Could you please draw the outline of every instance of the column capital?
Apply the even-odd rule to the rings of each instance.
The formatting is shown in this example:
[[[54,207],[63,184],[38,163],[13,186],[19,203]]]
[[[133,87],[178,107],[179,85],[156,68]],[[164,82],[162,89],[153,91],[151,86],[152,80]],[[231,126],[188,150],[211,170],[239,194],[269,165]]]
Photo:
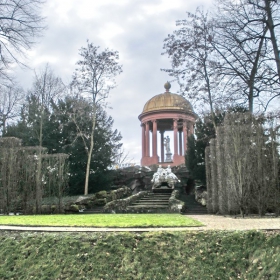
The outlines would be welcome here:
[[[176,118],[173,118],[173,130],[176,131],[174,130],[178,131],[178,120],[180,119]]]

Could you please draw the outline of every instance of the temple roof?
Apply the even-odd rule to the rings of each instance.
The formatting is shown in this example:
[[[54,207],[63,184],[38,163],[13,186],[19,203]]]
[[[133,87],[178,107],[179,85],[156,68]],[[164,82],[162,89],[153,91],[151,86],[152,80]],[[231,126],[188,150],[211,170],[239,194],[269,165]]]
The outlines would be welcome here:
[[[182,96],[178,94],[170,93],[169,90],[171,86],[169,82],[166,82],[164,86],[166,90],[166,92],[161,94],[156,95],[146,102],[143,109],[142,114],[149,112],[155,111],[170,110],[178,110],[183,111],[181,110],[193,112],[193,110],[192,106],[189,101],[188,101]]]

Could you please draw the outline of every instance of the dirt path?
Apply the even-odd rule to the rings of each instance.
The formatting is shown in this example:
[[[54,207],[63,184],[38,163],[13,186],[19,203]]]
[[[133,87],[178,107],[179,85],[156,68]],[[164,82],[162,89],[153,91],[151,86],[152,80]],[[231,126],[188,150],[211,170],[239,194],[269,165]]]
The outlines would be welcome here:
[[[198,230],[202,231],[205,230],[250,230],[254,229],[259,230],[280,230],[280,218],[240,218],[228,217],[212,215],[187,215],[201,222],[205,225],[201,227],[183,227],[177,228],[164,227],[152,228],[103,228],[69,227],[35,227],[13,226],[4,226],[0,225],[0,230],[16,231],[55,232],[122,232],[127,231],[136,232],[159,231],[182,231],[191,230],[189,231]]]

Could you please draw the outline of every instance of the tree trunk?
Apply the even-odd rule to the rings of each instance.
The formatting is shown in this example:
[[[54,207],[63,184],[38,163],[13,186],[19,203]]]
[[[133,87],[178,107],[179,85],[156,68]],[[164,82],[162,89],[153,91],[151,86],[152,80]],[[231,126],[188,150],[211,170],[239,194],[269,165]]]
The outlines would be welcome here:
[[[280,61],[279,52],[280,50],[278,49],[277,40],[275,34],[274,28],[275,28],[273,20],[271,8],[270,3],[272,1],[266,0],[265,1],[265,6],[267,17],[267,25],[270,32],[274,53],[277,69],[277,71],[279,79],[280,81]]]
[[[249,85],[249,97],[248,95],[249,103],[249,112],[252,113],[253,113],[253,106],[254,96],[255,78],[258,70],[258,66],[262,48],[263,46],[265,36],[267,31],[267,27],[266,27],[263,32],[263,35],[261,39],[259,44],[257,53],[254,61],[252,70],[251,71]]]
[[[5,136],[6,126],[6,117],[7,116],[3,115],[2,124],[3,129],[2,132],[2,136]]]
[[[215,117],[213,105],[211,89],[210,82],[208,74],[205,59],[204,62],[204,70],[205,80],[207,85],[207,89],[209,101],[211,117],[213,125],[214,125],[215,133],[215,135],[217,131],[217,127]]]
[[[39,149],[37,169],[36,184],[36,214],[40,214],[41,213],[42,199],[42,148],[43,130],[43,124],[44,110],[42,107],[41,110],[40,128],[39,135]]]
[[[88,188],[89,180],[90,170],[90,166],[92,155],[94,144],[94,131],[96,123],[96,104],[94,104],[93,107],[92,123],[92,127],[90,139],[90,147],[88,151],[88,155],[87,162],[86,171],[85,184],[84,191],[84,195],[88,195]]]

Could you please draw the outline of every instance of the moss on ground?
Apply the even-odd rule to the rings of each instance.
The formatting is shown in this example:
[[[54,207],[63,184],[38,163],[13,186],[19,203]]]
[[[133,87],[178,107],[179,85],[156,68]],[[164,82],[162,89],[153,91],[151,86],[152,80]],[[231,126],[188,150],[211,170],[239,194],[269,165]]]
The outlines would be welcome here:
[[[165,232],[135,233],[35,233],[0,232],[0,253],[2,257],[0,264],[0,279],[85,279],[159,279],[250,279],[280,279],[280,232],[271,232],[249,231],[243,232],[207,231],[205,232]]]

